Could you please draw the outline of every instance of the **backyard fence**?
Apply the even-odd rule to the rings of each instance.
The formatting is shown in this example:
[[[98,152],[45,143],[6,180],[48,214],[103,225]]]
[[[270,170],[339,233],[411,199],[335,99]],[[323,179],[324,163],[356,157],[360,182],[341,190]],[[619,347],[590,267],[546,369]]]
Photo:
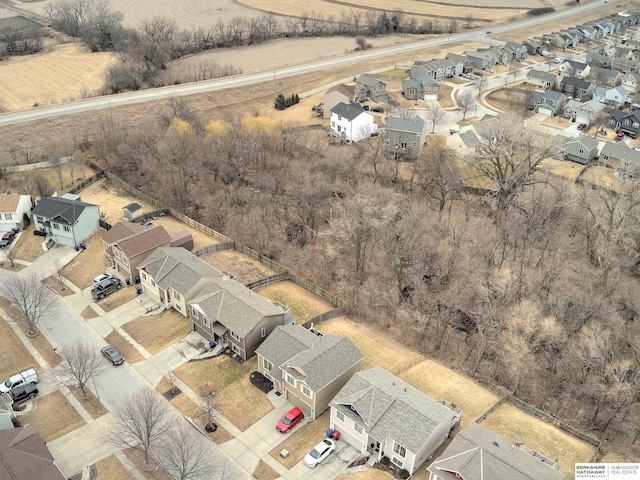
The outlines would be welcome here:
[[[195,255],[199,257],[201,256],[226,250],[232,250],[234,247],[234,242],[224,242],[222,243],[212,244],[201,248],[192,252]]]
[[[338,307],[318,315],[303,324],[304,327],[308,329],[325,321],[342,316],[349,310],[345,307]]]
[[[270,284],[277,283],[281,281],[285,281],[289,279],[289,271],[284,271],[286,272],[282,272],[245,284],[246,287],[253,290],[266,286]]]

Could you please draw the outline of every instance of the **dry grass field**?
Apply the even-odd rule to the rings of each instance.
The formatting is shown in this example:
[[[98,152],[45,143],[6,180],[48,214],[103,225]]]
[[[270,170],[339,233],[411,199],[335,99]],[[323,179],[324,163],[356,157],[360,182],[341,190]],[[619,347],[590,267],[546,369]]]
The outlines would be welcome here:
[[[566,179],[574,184],[578,177],[585,167],[574,162],[558,160],[550,158],[543,159],[542,165],[549,174]]]
[[[372,468],[370,468],[366,471],[352,474],[342,474],[337,477],[336,476],[336,480],[393,480],[394,478],[392,475],[384,471]],[[414,476],[411,478],[415,478],[415,474]]]
[[[615,191],[620,191],[621,186],[614,170],[601,166],[594,166],[585,170],[581,178],[586,183],[601,187],[609,188]]]
[[[60,103],[84,98],[88,95],[96,95],[102,88],[104,83],[103,76],[104,71],[116,58],[110,53],[92,53],[85,47],[78,43],[72,43],[55,46],[49,51],[33,55],[12,57],[0,66],[0,100],[0,111],[12,111],[29,109],[35,106]]]
[[[173,309],[162,312],[158,315],[142,316],[128,322],[122,328],[138,343],[153,355],[179,340],[189,333],[190,325],[189,320]],[[123,290],[133,291],[135,296],[135,290],[132,288]]]
[[[30,412],[23,416],[19,417],[20,425],[24,425],[31,424],[38,432],[43,439],[47,441],[51,441],[64,435],[84,425],[84,421],[67,399],[60,391],[55,391],[47,395],[41,397],[37,397],[33,401],[34,406]]]
[[[258,261],[253,259],[234,250],[228,250],[209,254],[199,257],[203,260],[220,271],[226,271],[231,273],[236,276],[236,280],[241,283],[245,284],[276,273]]]
[[[0,382],[5,380],[17,372],[36,366],[38,371],[41,370],[32,355],[26,349],[14,332],[12,328],[8,325],[4,319],[4,315],[0,313],[0,348],[2,352],[0,356]]]
[[[518,441],[523,442],[522,448],[526,450],[538,451],[550,458],[558,461],[558,470],[566,474],[568,479],[574,478],[574,463],[579,462],[588,462],[595,451],[594,447],[562,431],[556,427],[526,414],[510,403],[504,403],[488,416],[481,425],[513,443]]]
[[[133,480],[133,476],[129,472],[115,456],[112,455],[101,460],[95,464],[97,476],[96,475],[96,480]]]
[[[280,282],[256,290],[257,293],[271,301],[276,301],[288,307],[295,318],[297,324],[302,324],[314,317],[333,308],[331,304],[307,290],[290,281]]]

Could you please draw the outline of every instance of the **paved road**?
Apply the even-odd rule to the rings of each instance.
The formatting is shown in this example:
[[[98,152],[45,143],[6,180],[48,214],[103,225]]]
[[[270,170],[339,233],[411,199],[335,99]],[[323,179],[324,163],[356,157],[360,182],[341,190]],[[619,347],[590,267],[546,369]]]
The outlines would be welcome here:
[[[266,82],[279,78],[283,78],[358,63],[363,61],[382,58],[426,48],[461,41],[489,41],[485,36],[485,30],[476,30],[417,42],[394,46],[293,66],[266,72],[261,72],[189,84],[173,86],[95,98],[59,105],[2,115],[0,117],[0,126],[18,124],[63,115],[110,108],[178,96],[195,94]],[[492,28],[493,33],[501,33],[532,26],[567,17],[601,6],[607,0],[593,0],[595,1],[555,13]]]

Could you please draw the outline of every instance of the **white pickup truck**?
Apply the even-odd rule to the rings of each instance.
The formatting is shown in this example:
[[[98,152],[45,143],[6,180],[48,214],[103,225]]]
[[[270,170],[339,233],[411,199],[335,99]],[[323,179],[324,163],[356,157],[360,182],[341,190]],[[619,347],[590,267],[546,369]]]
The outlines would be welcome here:
[[[0,384],[0,393],[6,393],[10,391],[14,388],[18,386],[30,383],[38,383],[38,377],[36,372],[34,368],[30,368],[22,372],[12,375],[5,383]]]

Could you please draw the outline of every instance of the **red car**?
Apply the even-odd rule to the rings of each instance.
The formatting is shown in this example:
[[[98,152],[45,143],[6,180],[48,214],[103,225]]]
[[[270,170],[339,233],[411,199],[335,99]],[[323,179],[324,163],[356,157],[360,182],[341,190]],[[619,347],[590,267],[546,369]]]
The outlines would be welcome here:
[[[637,138],[637,135],[635,133],[629,132],[627,134],[630,138],[635,139]]]
[[[275,428],[282,433],[286,433],[298,423],[304,419],[304,414],[300,408],[296,407],[291,410],[279,420]]]
[[[13,230],[9,232],[5,233],[2,237],[0,241],[0,248],[4,248],[12,243],[14,239],[16,234]]]
[[[586,128],[587,124],[585,123],[580,123],[577,128],[578,130],[582,130]]]
[[[615,141],[618,142],[619,142],[623,140],[624,136],[624,132],[619,132],[616,134]]]

